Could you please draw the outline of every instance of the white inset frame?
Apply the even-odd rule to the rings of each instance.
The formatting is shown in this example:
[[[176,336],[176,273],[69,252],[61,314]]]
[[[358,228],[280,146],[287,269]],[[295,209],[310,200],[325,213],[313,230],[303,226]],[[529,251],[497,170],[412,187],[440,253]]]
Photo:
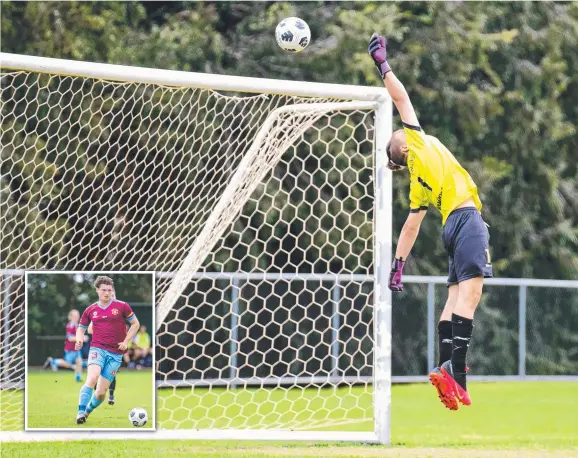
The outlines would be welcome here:
[[[82,433],[88,433],[89,437],[93,437],[96,432],[141,432],[143,433],[156,431],[156,385],[155,381],[156,355],[155,349],[157,337],[156,328],[155,297],[155,273],[151,271],[63,271],[38,270],[25,270],[25,300],[24,304],[25,322],[24,340],[25,344],[25,372],[24,405],[24,426],[25,436],[29,436],[28,432],[51,433],[69,432]],[[37,428],[29,427],[28,422],[28,347],[28,274],[37,275],[105,275],[110,276],[129,275],[151,275],[152,297],[151,299],[152,303],[151,311],[152,317],[152,325],[154,334],[151,342],[153,346],[152,357],[151,379],[152,389],[152,412],[147,412],[149,415],[149,422],[153,426],[141,429],[136,427],[118,428]],[[54,435],[40,434],[38,440],[49,440],[54,439]],[[2,435],[9,435],[9,433],[3,432]],[[128,421],[128,411],[127,414],[127,423]],[[18,432],[17,435],[22,433]]]

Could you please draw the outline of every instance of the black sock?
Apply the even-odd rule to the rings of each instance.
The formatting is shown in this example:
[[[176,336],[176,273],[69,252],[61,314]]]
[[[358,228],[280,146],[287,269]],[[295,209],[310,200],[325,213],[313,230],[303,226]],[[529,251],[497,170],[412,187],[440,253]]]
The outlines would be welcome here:
[[[452,340],[453,336],[452,323],[453,322],[446,320],[438,322],[438,333],[439,355],[438,366],[440,366],[445,362],[451,359],[452,353]]]
[[[466,368],[466,357],[473,330],[473,320],[454,314],[452,314],[453,346],[451,361],[453,371],[455,380],[466,390],[466,382],[465,378]]]
[[[114,396],[114,391],[116,387],[116,376],[111,383],[110,388],[109,386],[109,391],[110,395]]]

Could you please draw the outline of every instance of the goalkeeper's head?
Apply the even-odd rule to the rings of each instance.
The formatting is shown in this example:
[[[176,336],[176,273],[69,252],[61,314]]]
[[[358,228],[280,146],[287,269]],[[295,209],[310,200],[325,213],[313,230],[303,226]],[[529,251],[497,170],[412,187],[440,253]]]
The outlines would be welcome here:
[[[389,159],[388,164],[388,169],[395,171],[404,169],[407,165],[407,161],[409,150],[406,139],[406,135],[404,129],[399,129],[393,133],[391,138],[386,147],[386,151]]]

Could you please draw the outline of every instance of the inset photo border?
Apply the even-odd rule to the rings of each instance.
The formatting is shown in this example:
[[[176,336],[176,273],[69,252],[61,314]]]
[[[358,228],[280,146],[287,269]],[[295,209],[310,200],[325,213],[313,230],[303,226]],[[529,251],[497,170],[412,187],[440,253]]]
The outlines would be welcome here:
[[[26,271],[25,276],[25,390],[24,423],[26,431],[156,431],[155,351],[156,334],[155,311],[155,273],[147,271]]]

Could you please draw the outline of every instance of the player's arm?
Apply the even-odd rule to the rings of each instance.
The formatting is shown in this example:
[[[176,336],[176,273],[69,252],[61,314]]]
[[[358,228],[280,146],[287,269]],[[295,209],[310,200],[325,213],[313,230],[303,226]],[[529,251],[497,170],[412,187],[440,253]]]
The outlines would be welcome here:
[[[86,326],[79,325],[76,331],[75,342],[76,340],[75,346],[75,350],[78,350],[77,351],[81,349],[84,343],[85,339],[85,334],[88,327]]]
[[[136,316],[128,304],[126,304],[125,319],[129,322],[130,326],[125,337],[124,341],[118,344],[120,350],[126,351],[128,347],[128,344],[133,340],[140,326],[140,324]]]
[[[402,275],[404,266],[408,256],[411,251],[419,233],[420,227],[427,210],[427,207],[410,212],[401,231],[396,250],[395,256],[389,278],[389,287],[391,291],[398,292],[403,291]]]
[[[92,324],[89,318],[88,307],[82,315],[76,331],[76,339],[75,350],[80,350],[85,342],[85,334],[88,327]]]
[[[395,258],[400,260],[405,261],[411,251],[419,233],[420,227],[427,210],[425,209],[421,209],[415,212],[412,211],[408,216],[401,231],[396,250]]]
[[[403,291],[402,276],[404,264],[412,249],[419,233],[420,227],[428,207],[428,200],[423,187],[418,177],[410,173],[410,191],[409,195],[410,205],[410,212],[401,231],[396,250],[395,257],[389,279],[389,288],[396,292]]]
[[[138,320],[134,314],[133,315],[134,319],[130,321],[130,326],[127,332],[127,335],[124,341],[124,343],[128,348],[128,343],[134,340],[136,334],[140,326],[140,324]]]
[[[407,92],[404,86],[395,75],[392,71],[387,60],[386,45],[386,39],[374,32],[369,44],[368,51],[375,63],[387,89],[398,111],[403,122],[408,125],[413,126],[420,126],[414,109]]]

